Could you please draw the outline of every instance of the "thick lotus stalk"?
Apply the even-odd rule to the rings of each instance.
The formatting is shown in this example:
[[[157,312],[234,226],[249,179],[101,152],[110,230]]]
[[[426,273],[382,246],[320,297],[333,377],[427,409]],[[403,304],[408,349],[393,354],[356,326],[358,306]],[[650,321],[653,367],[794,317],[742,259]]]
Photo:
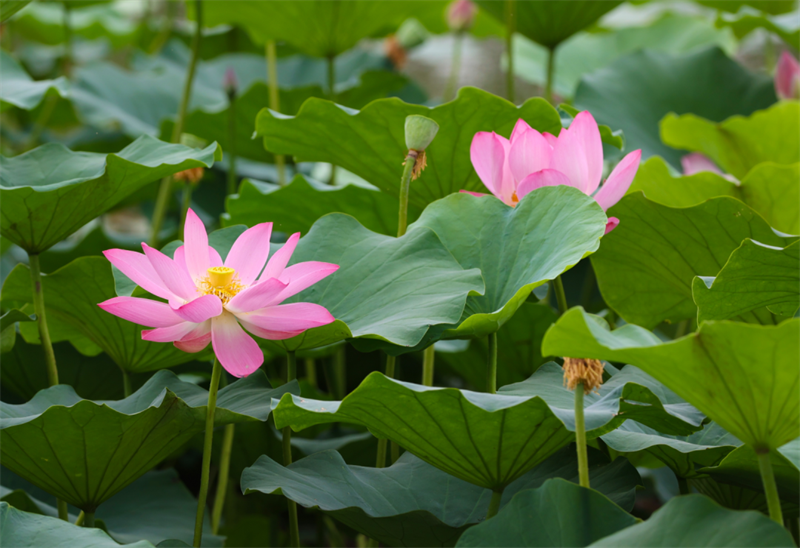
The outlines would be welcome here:
[[[430,144],[437,134],[439,127],[435,121],[420,115],[409,115],[405,121],[405,140],[408,151],[407,155],[403,163],[404,167],[400,187],[398,227],[398,237],[405,234],[407,226],[407,214],[410,185],[411,180],[417,179],[426,166],[425,150]]]
[[[228,97],[229,104],[228,115],[228,128],[227,153],[229,161],[227,177],[227,195],[235,194],[237,189],[236,156],[235,146],[236,140],[236,116],[235,107],[238,89],[238,82],[235,71],[231,67],[227,67],[223,81],[223,87]]]
[[[774,80],[776,93],[779,99],[789,100],[792,99],[800,99],[800,64],[788,51],[784,51],[781,55],[777,66]]]
[[[290,521],[290,545],[294,548],[299,548],[300,544],[299,535],[299,526],[296,502],[287,497],[287,504]],[[287,426],[282,429],[282,442],[283,464],[288,467],[292,463],[291,430],[291,426]],[[287,382],[290,382],[296,378],[296,356],[294,351],[287,352]]]
[[[598,390],[603,381],[603,364],[597,359],[579,359],[566,357],[563,364],[564,376],[564,385],[575,392],[575,427],[579,477],[579,482],[582,487],[590,488],[584,414],[584,393]]]

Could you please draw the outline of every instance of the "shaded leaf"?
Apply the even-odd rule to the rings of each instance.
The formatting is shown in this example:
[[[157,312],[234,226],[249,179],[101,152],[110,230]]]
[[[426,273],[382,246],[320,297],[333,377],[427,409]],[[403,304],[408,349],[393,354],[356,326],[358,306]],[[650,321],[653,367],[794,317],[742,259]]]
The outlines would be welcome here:
[[[34,81],[13,57],[4,51],[0,50],[0,107],[4,108],[10,105],[29,111],[39,105],[52,88],[54,93],[65,98],[68,94],[68,80],[62,76],[52,80]],[[5,19],[6,5],[11,4],[24,4],[28,2],[3,2],[1,19]]]
[[[785,41],[797,48],[800,47],[800,18],[796,13],[786,13],[774,15],[744,6],[737,13],[719,13],[715,24],[731,28],[738,38],[742,38],[758,28],[762,28],[781,37]]]

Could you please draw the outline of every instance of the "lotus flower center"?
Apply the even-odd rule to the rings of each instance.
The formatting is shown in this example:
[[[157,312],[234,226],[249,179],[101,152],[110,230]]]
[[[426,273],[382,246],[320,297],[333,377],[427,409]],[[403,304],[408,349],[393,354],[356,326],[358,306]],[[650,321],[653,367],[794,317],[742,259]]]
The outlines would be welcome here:
[[[215,295],[225,304],[244,288],[236,275],[235,269],[223,266],[207,268],[208,276],[201,280],[199,284],[199,291],[203,294],[211,294]]]
[[[512,207],[516,206],[519,202],[519,199],[516,193],[516,191],[515,190],[512,194],[511,199],[512,203]]]

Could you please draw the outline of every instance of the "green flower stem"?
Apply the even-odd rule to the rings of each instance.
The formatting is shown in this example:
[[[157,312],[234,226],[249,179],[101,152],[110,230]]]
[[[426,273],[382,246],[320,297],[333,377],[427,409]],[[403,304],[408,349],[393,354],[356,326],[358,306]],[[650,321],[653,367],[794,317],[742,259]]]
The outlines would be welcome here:
[[[230,103],[228,113],[228,150],[227,152],[229,161],[227,177],[227,195],[236,194],[237,190],[236,155],[235,145],[236,139],[236,115],[235,111],[236,95],[235,91],[230,94]]]
[[[327,68],[329,101],[336,102],[335,84],[336,82],[335,71],[335,56],[331,55],[327,57]],[[329,182],[330,185],[335,185],[336,173],[336,165],[331,163],[331,172]]]
[[[317,373],[315,361],[313,358],[305,358],[305,365],[306,379],[309,384],[315,389],[319,388],[318,387]]]
[[[337,400],[342,400],[346,393],[346,349],[343,344],[337,351],[334,357],[333,369],[334,377],[334,394]]]
[[[132,389],[130,377],[129,373],[125,370],[121,368],[123,380],[123,393],[125,398],[129,397],[132,393]]]
[[[503,493],[503,489],[498,491],[493,491],[490,502],[486,517],[488,519],[494,516],[498,513]]]
[[[184,227],[187,214],[191,204],[192,186],[191,182],[185,181],[182,191],[182,197],[181,214],[179,226],[179,234],[178,238],[183,241],[184,237]]]
[[[85,512],[84,517],[83,523],[83,527],[91,528],[95,527],[95,516],[94,512]]]
[[[547,70],[545,90],[545,98],[549,103],[553,104],[552,89],[553,83],[555,52],[555,48],[548,48],[547,57]]]
[[[783,526],[783,516],[775,478],[770,459],[768,450],[756,450],[761,475],[768,506],[770,518],[774,521]]]
[[[63,23],[65,46],[65,51],[63,61],[63,71],[65,75],[69,77],[71,74],[74,57],[73,50],[73,45],[71,19],[71,7],[68,2],[63,2]]]
[[[77,526],[82,526],[83,523],[85,519],[85,515],[84,511],[81,511],[76,519],[75,524]]]
[[[268,77],[269,99],[269,108],[275,112],[280,112],[279,91],[279,86],[277,70],[277,62],[276,45],[274,40],[268,40],[265,47],[266,53]],[[285,160],[285,155],[274,155],[277,172],[278,182],[280,186],[286,185]]]
[[[212,514],[212,534],[217,535],[227,493],[227,487],[229,478],[231,455],[235,429],[235,424],[227,424],[224,429],[219,465],[218,480]],[[220,387],[224,387],[228,384],[226,375],[222,374],[220,380]]]
[[[434,345],[432,344],[423,351],[423,363],[422,384],[425,386],[433,386],[434,373],[435,353]]]
[[[506,43],[507,63],[508,61],[507,72],[507,81],[506,85],[507,99],[514,104],[515,101],[514,79],[513,44],[513,36],[515,32],[515,27],[514,0],[505,0]]]
[[[579,382],[575,390],[575,416],[576,438],[579,478],[579,484],[583,487],[589,488],[590,486],[588,467],[587,448],[585,427],[584,414],[584,387],[583,382]]]
[[[147,49],[148,54],[152,56],[160,52],[169,39],[172,33],[177,5],[175,2],[167,2],[165,8],[165,17],[161,29],[150,45]]]
[[[387,445],[389,440],[385,439],[379,439],[378,442],[377,449],[376,468],[384,468],[386,463]],[[394,378],[395,370],[396,358],[395,356],[387,355],[385,376],[389,378]]]
[[[497,384],[497,354],[498,350],[497,345],[497,332],[494,332],[488,335],[488,356],[487,379],[487,391],[492,394],[496,394]]]
[[[29,254],[29,264],[32,278],[34,309],[37,316],[37,320],[42,348],[44,352],[49,386],[54,386],[59,384],[58,372],[46,318],[46,314],[43,291],[41,281],[41,276],[40,263],[38,254]]]
[[[177,116],[171,138],[171,143],[179,143],[182,134],[191,93],[202,37],[203,19],[202,0],[195,0],[196,10],[196,27],[191,48],[191,55]],[[158,247],[158,236],[162,226],[171,192],[172,177],[164,177],[161,182],[153,215],[151,231],[150,246]]]
[[[416,153],[410,153],[405,157],[403,173],[402,172],[401,181],[399,199],[398,226],[397,236],[400,237],[406,233],[408,220],[407,214],[409,197],[410,183],[414,165],[416,160]]]
[[[65,521],[69,521],[68,508],[66,501],[56,498],[57,503],[58,517]]]
[[[201,546],[204,516],[208,492],[210,465],[213,437],[216,404],[218,388],[221,375],[221,366],[218,359],[215,358],[213,366],[209,390],[202,462],[201,475],[201,483],[198,498],[198,503],[194,533],[193,546],[196,548]]]
[[[443,101],[447,102],[451,100],[455,97],[460,73],[461,59],[464,31],[457,31],[454,36],[451,70],[443,95]]]
[[[300,546],[299,533],[299,526],[296,502],[287,498],[287,505],[289,514],[290,528],[290,546],[297,548]],[[282,442],[283,462],[284,466],[289,466],[292,462],[291,435],[291,427],[282,428]],[[293,381],[296,377],[296,356],[294,351],[287,352],[287,382]]]
[[[568,308],[567,301],[564,288],[563,283],[559,276],[552,280],[552,284],[555,292],[559,311],[562,315],[566,312]]]
[[[591,262],[589,262],[582,289],[581,304],[586,310],[590,309],[593,294],[596,283],[596,276]]]

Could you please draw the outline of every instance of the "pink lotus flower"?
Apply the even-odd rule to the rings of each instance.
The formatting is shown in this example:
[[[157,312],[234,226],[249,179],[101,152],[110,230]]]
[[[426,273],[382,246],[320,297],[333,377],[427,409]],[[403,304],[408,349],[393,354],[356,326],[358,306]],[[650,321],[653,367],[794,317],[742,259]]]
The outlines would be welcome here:
[[[474,21],[478,8],[471,0],[455,0],[447,7],[447,22],[451,30],[456,31],[464,31],[470,28]]]
[[[144,254],[118,249],[103,252],[109,261],[140,287],[167,302],[131,297],[116,297],[99,304],[102,309],[121,318],[154,329],[142,331],[142,339],[157,342],[171,342],[184,352],[200,352],[210,343],[222,366],[235,377],[247,376],[257,370],[263,362],[263,354],[256,341],[243,330],[262,338],[273,340],[287,339],[311,328],[331,323],[335,319],[323,306],[310,303],[279,304],[336,271],[339,265],[319,262],[305,262],[286,267],[301,235],[296,233],[268,260],[272,223],[259,224],[243,232],[233,245],[224,262],[216,250],[209,246],[204,224],[190,208],[185,225],[185,244],[176,250],[172,259],[143,242]]]
[[[558,137],[545,133],[538,132],[521,119],[517,122],[509,140],[502,137],[493,132],[479,132],[474,137],[470,149],[472,163],[480,179],[492,194],[510,206],[515,206],[525,195],[538,188],[545,186],[567,185],[572,186],[593,197],[605,211],[621,199],[628,190],[638,169],[642,150],[632,151],[621,160],[598,191],[603,169],[603,152],[599,129],[593,117],[587,110],[577,115],[569,128],[562,130]],[[619,224],[619,220],[611,216],[606,227],[606,234]]]
[[[734,176],[725,173],[709,158],[701,153],[695,152],[686,155],[681,158],[681,162],[684,175],[693,175],[700,172],[711,172],[720,175],[726,179],[738,185],[739,181]]]
[[[775,74],[775,86],[776,94],[779,99],[800,99],[800,64],[789,52],[785,51],[781,53]]]

